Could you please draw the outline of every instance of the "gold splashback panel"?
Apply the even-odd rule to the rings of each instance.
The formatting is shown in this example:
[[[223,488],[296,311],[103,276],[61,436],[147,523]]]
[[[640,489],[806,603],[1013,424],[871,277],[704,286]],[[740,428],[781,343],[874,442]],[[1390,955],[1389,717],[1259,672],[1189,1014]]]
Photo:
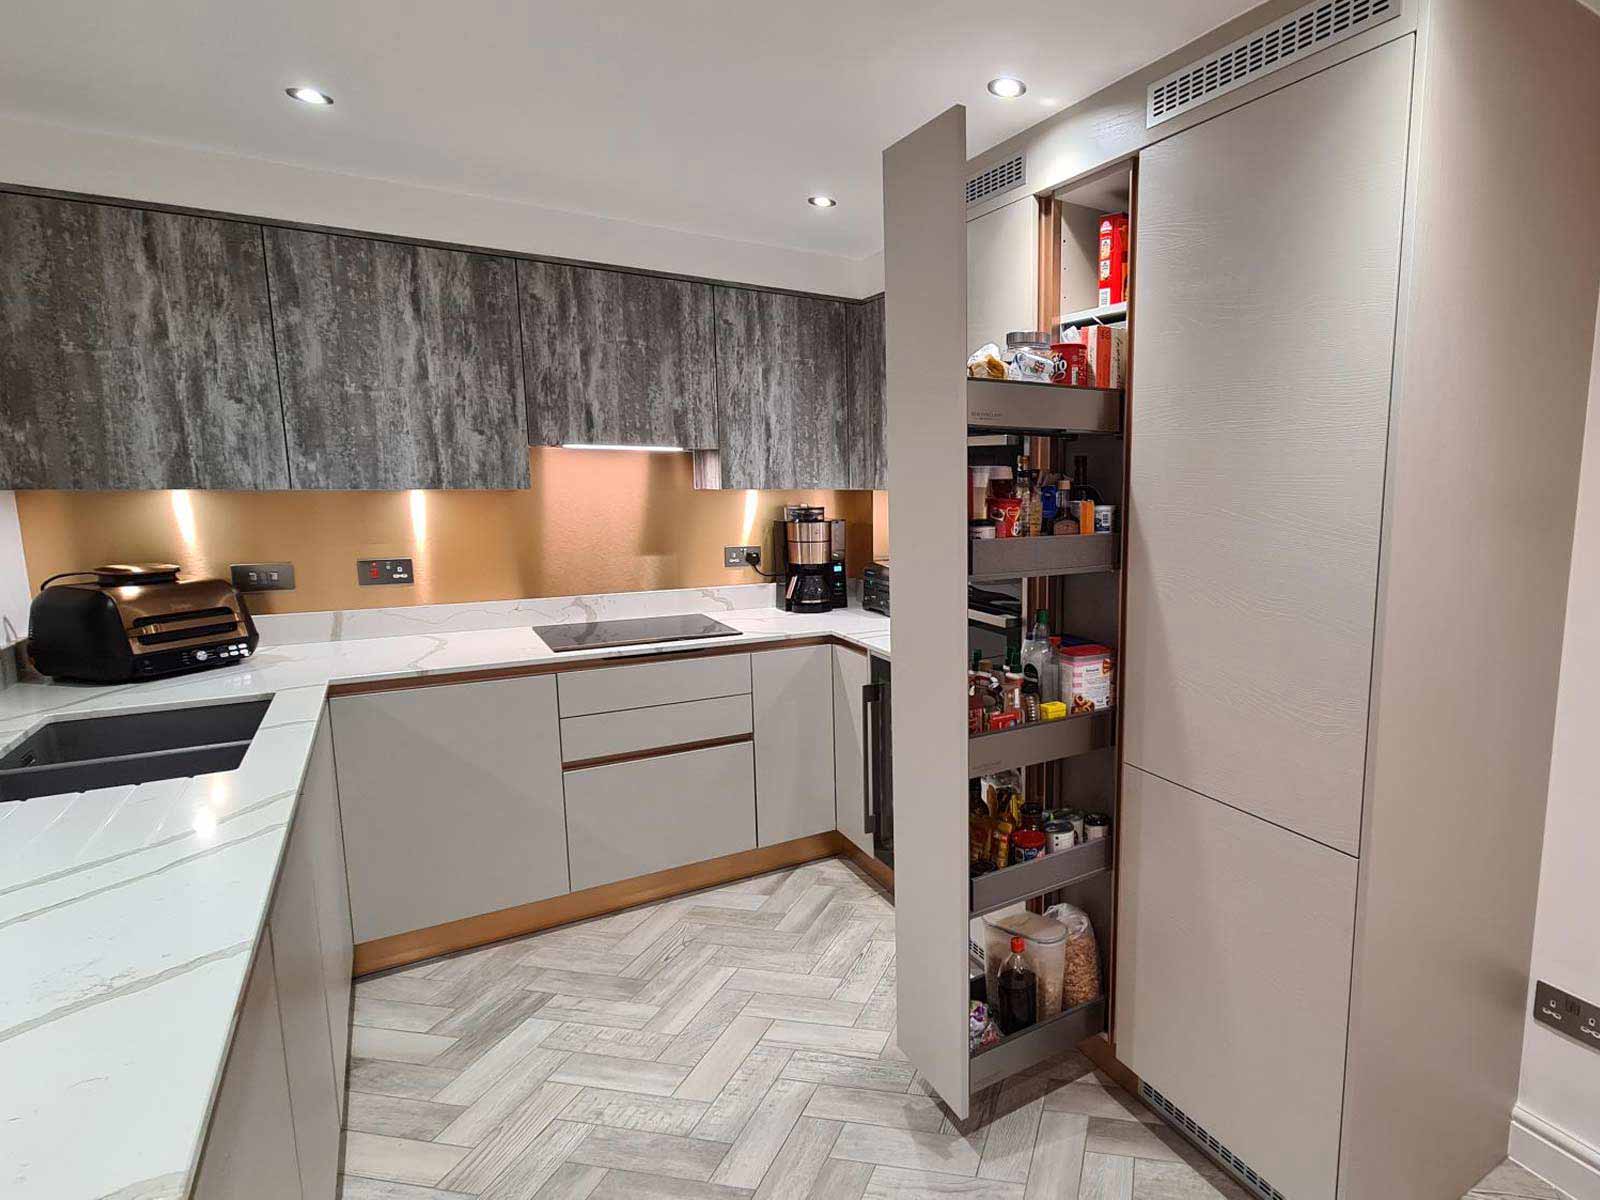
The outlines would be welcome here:
[[[254,612],[279,613],[741,584],[763,582],[753,570],[722,567],[723,546],[762,543],[764,569],[773,570],[772,524],[784,504],[819,504],[848,521],[847,570],[853,577],[886,548],[886,533],[874,531],[874,493],[863,491],[695,491],[689,454],[535,448],[530,451],[532,488],[525,491],[298,492],[157,491],[133,492],[22,491],[16,496],[30,585],[35,589],[48,575],[114,561],[169,561],[181,565],[184,578],[227,577],[232,563],[292,561],[296,572],[296,590],[250,594]],[[413,556],[417,582],[411,586],[357,586],[356,558]]]

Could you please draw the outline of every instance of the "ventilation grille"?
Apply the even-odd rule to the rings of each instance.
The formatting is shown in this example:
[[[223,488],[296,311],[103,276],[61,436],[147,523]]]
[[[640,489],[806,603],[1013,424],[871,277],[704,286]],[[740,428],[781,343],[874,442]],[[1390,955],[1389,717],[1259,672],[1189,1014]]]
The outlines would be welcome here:
[[[1206,1130],[1149,1084],[1140,1080],[1140,1097],[1200,1149],[1263,1200],[1285,1200],[1284,1196],[1264,1178]]]
[[[966,186],[966,204],[972,205],[990,196],[1024,184],[1026,180],[1024,156],[1019,154],[1013,158],[997,164],[967,181]]]
[[[1149,86],[1147,97],[1147,128],[1156,125],[1400,14],[1404,0],[1322,0],[1308,5],[1230,45],[1218,53],[1188,65]]]

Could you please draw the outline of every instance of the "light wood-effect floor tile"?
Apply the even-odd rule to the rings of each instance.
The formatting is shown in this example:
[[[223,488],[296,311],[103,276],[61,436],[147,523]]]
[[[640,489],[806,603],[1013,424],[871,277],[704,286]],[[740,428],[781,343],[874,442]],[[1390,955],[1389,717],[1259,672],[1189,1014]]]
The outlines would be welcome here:
[[[1179,1150],[1182,1143],[1178,1136],[1163,1127],[1154,1127],[1131,1121],[1089,1117],[1087,1150],[1100,1154],[1181,1162],[1182,1156]]]
[[[853,1026],[863,1007],[860,1003],[804,996],[757,993],[752,996],[745,1009],[747,1015],[772,1019],[838,1026]]]
[[[370,997],[358,993],[354,996],[352,1018],[353,1025],[423,1033],[428,1032],[443,1020],[453,1015],[455,1010],[451,1007]]]
[[[562,1113],[562,1119],[623,1129],[688,1136],[707,1111],[710,1105],[704,1102],[585,1087]]]
[[[454,1192],[418,1185],[346,1175],[341,1177],[338,1195],[341,1200],[478,1200],[464,1193]]]
[[[876,1059],[883,1051],[890,1037],[886,1032],[786,1020],[775,1020],[765,1035],[764,1041],[796,1049],[820,1050],[841,1055]]]
[[[354,1025],[351,1032],[350,1052],[352,1057],[384,1060],[419,1065],[429,1065],[443,1052],[455,1044],[456,1039],[411,1032]]]
[[[811,1192],[811,1200],[861,1200],[876,1169],[872,1164],[855,1162],[830,1157],[821,1170]]]
[[[492,1084],[458,1116],[435,1140],[459,1145],[474,1146],[493,1133],[500,1123],[524,1107],[543,1105],[548,1094],[544,1092],[554,1071],[565,1063],[570,1056],[565,1052],[539,1049],[532,1051]]]
[[[769,1090],[779,1078],[792,1052],[783,1048],[758,1045],[750,1053],[723,1087],[694,1132],[694,1137],[731,1143],[735,1140]]]
[[[464,1148],[425,1141],[388,1137],[349,1130],[346,1135],[344,1154],[344,1173],[368,1178],[434,1186],[470,1151]]]
[[[675,1094],[681,1098],[714,1101],[770,1027],[771,1020],[748,1015],[740,1015],[732,1021],[680,1084]]]
[[[606,1168],[563,1162],[533,1195],[533,1200],[589,1200],[609,1173]]]
[[[797,972],[764,970],[757,968],[739,968],[724,987],[731,990],[787,996],[822,998],[831,998],[844,981],[837,978]]]
[[[550,1123],[518,1153],[482,1194],[484,1200],[523,1200],[530,1196],[543,1193],[543,1188],[568,1161],[570,1155],[586,1141],[592,1127],[557,1120]]]
[[[752,1188],[758,1187],[804,1111],[814,1092],[815,1085],[780,1079],[773,1084],[731,1146],[713,1178],[715,1182],[735,1187]]]
[[[833,1156],[873,1164],[971,1177],[976,1176],[980,1161],[979,1155],[960,1136],[850,1123],[843,1126],[833,1150]]]
[[[569,1156],[570,1161],[646,1174],[703,1182],[711,1181],[728,1150],[725,1144],[678,1136],[596,1126],[589,1126],[590,1134]]]
[[[607,1056],[654,1062],[674,1041],[673,1036],[632,1029],[567,1021],[546,1037],[543,1044],[550,1049],[580,1051]]]
[[[349,1066],[348,1087],[352,1090],[419,1100],[438,1100],[440,1093],[459,1078],[455,1072],[439,1068],[372,1059],[352,1059]]]
[[[462,1107],[421,1100],[351,1090],[347,1099],[346,1128],[360,1132],[427,1141],[433,1139],[462,1113]]]
[[[844,1122],[882,1125],[897,1128],[938,1132],[944,1124],[944,1114],[939,1104],[924,1096],[819,1084],[806,1111],[808,1117]]]
[[[550,1077],[553,1082],[612,1090],[633,1092],[659,1096],[671,1096],[689,1073],[685,1068],[584,1053],[571,1054]]]
[[[784,1077],[804,1081],[830,1084],[842,1087],[901,1093],[906,1092],[914,1080],[915,1072],[908,1064],[845,1055],[824,1051],[796,1049],[784,1069]]]
[[[559,1023],[536,1017],[530,1017],[521,1022],[458,1074],[455,1079],[432,1098],[442,1103],[470,1105],[481,1098],[488,1090],[540,1046],[546,1037],[560,1027]],[[550,1060],[552,1069],[557,1060]]]
[[[1023,1189],[1019,1185],[988,1180],[900,1168],[881,1166],[874,1169],[864,1194],[867,1200],[937,1200],[950,1196],[980,1198],[984,1200],[1023,1200]]]
[[[826,1195],[815,1191],[823,1171],[831,1160],[831,1150],[841,1126],[839,1122],[802,1117],[794,1125],[778,1154],[764,1175],[756,1193],[757,1200],[805,1200],[814,1195]]]
[[[1026,1200],[1079,1200],[1081,1192],[1084,1200],[1091,1200],[1086,1188],[1087,1156],[1085,1152],[1090,1118],[1080,1114],[1060,1113],[1047,1110],[1042,1112],[1025,1191]]]
[[[1046,1110],[1073,1113],[1088,1116],[1139,1122],[1153,1125],[1161,1123],[1161,1118],[1128,1093],[1115,1086],[1108,1087],[1090,1079],[1057,1084],[1044,1095],[1043,1103]]]
[[[1088,1152],[1082,1158],[1082,1176],[1077,1200],[1132,1200],[1134,1159],[1128,1157]]]
[[[543,1137],[576,1095],[578,1088],[558,1083],[547,1083],[476,1145],[441,1182],[444,1186],[474,1194],[485,1191],[532,1146],[542,1147],[537,1158],[538,1168],[553,1171],[581,1137],[577,1130],[554,1131],[551,1138]],[[543,1184],[542,1178],[527,1190]]]

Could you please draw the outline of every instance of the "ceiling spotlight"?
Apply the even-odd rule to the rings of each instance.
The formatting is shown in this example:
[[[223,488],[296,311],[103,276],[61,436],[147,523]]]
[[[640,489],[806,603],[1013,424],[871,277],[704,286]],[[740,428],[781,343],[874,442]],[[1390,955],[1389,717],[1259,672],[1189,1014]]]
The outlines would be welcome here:
[[[1002,76],[991,80],[987,85],[987,90],[996,97],[1007,99],[1012,99],[1022,96],[1027,90],[1027,85],[1022,81],[1013,77]]]
[[[823,194],[818,194],[808,197],[808,203],[812,206],[825,209],[835,207],[837,203],[836,199],[831,196]]]
[[[305,104],[317,106],[329,106],[333,104],[333,99],[327,94],[315,88],[308,86],[294,86],[285,89],[286,94],[290,97]]]

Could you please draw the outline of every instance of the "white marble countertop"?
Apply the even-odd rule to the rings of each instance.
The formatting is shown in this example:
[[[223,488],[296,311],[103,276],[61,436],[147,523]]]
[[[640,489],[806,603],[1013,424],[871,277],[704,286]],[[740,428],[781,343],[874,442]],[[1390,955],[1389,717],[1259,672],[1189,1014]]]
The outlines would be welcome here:
[[[257,937],[264,921],[328,685],[557,662],[626,658],[828,635],[888,657],[889,619],[855,608],[817,615],[788,614],[770,607],[727,608],[726,588],[698,593],[663,593],[263,619],[263,645],[250,661],[174,679],[110,687],[24,681],[0,691],[0,752],[51,718],[271,697],[271,706],[241,766],[232,772],[0,804],[0,1192],[10,1200],[162,1200],[187,1194]],[[739,631],[739,637],[555,654],[531,630],[536,624],[701,610]],[[269,637],[297,634],[335,639],[267,645]]]

